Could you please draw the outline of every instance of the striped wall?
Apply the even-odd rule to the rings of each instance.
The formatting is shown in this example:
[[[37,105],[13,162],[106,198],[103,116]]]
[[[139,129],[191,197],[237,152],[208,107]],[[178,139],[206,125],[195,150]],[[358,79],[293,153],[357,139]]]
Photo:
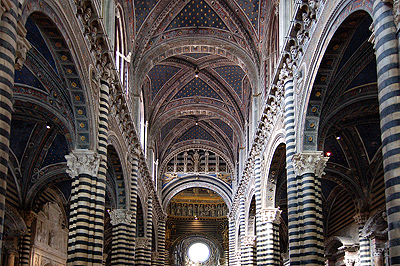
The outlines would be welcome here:
[[[0,93],[1,97],[0,114],[0,140],[1,144],[0,151],[0,258],[3,238],[3,233],[6,195],[7,181],[7,171],[9,155],[9,144],[11,121],[11,115],[13,103],[14,65],[15,66],[16,43],[17,13],[17,1],[12,0],[8,2],[10,10],[5,10],[0,22],[0,56],[1,60],[0,77]]]
[[[385,175],[386,197],[386,203],[388,222],[390,265],[400,265],[400,225],[398,221],[400,220],[400,164],[399,160],[400,148],[400,109],[399,98],[400,94],[399,79],[400,74],[399,69],[399,48],[391,5],[385,1],[375,0],[373,6],[373,15],[375,39],[375,46],[377,63],[378,85],[379,95],[378,93],[381,123],[382,143],[383,164]]]

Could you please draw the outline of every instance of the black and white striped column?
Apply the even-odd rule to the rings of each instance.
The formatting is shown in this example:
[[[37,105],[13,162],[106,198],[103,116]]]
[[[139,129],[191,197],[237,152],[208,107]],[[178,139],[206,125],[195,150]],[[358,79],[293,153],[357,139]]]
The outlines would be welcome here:
[[[295,136],[295,113],[294,96],[293,77],[289,75],[290,76],[283,77],[285,81],[284,82],[285,120],[284,118],[286,137],[285,135],[286,145],[286,158],[287,180],[287,190],[288,214],[289,254],[291,265],[300,265],[299,258],[299,252],[302,246],[301,237],[299,234],[300,230],[298,220],[298,201],[296,175],[293,166],[292,158],[296,151]]]
[[[246,235],[242,237],[242,266],[252,266],[257,265],[256,250],[257,237],[253,235]]]
[[[160,266],[164,266],[165,264],[165,235],[166,221],[164,220],[159,220],[158,223],[158,231],[157,235],[158,239],[158,246],[157,250],[158,254],[158,261],[156,265]]]
[[[0,261],[1,259],[1,252],[2,248],[4,220],[7,182],[6,178],[7,176],[9,152],[9,140],[10,134],[13,93],[14,75],[17,33],[17,29],[18,1],[12,0],[3,5],[2,3],[2,8],[6,9],[1,17],[0,24],[0,56],[1,60],[0,75],[0,130],[0,183]]]
[[[69,169],[67,171],[73,179],[73,188],[71,198],[70,229],[68,243],[68,254],[67,265],[102,265],[103,258],[102,253],[98,254],[93,253],[95,247],[99,248],[98,245],[99,240],[96,236],[95,228],[98,223],[104,224],[104,221],[98,221],[104,216],[96,217],[97,210],[96,206],[98,206],[95,183],[96,185],[98,171],[100,163],[100,156],[94,151],[80,149],[82,150],[74,150],[71,154],[66,156]],[[102,204],[104,208],[104,198]],[[101,246],[104,244],[101,241]]]
[[[149,196],[147,202],[147,216],[146,231],[146,235],[149,240],[147,245],[144,251],[144,255],[145,263],[144,265],[148,265],[150,266],[152,262],[152,241],[153,233],[152,235],[153,223],[153,206],[152,201],[153,201],[151,196]]]
[[[24,216],[24,220],[27,228],[27,230],[26,234],[21,237],[19,242],[20,246],[19,255],[20,253],[19,260],[19,265],[22,266],[29,266],[31,257],[30,258],[31,248],[32,227],[32,225],[36,219],[37,215],[35,212],[29,211],[31,212],[26,212]]]
[[[279,234],[279,229],[281,209],[277,208],[270,207],[262,210],[260,216],[261,216],[260,223],[258,226],[260,229],[257,236],[257,248],[258,246],[257,255],[257,265],[273,265],[280,266],[280,257]]]
[[[117,209],[110,212],[111,223],[113,227],[112,230],[112,246],[111,261],[111,265],[134,265],[133,257],[134,249],[130,244],[130,226],[132,219],[132,212],[128,210],[122,209]]]
[[[133,255],[133,261],[135,261],[136,256],[136,232],[137,224],[136,226],[137,206],[138,188],[137,181],[138,183],[139,167],[139,159],[137,151],[136,152],[135,150],[131,152],[130,163],[131,161],[131,170],[130,191],[130,211],[131,211],[134,218],[132,219],[130,228],[132,232],[131,237],[131,246],[134,248],[135,252],[131,255]]]
[[[136,265],[151,265],[151,252],[152,220],[152,199],[153,198],[149,197],[147,203],[148,203],[147,218],[146,226],[145,231],[144,237],[136,237],[136,246],[135,257]]]
[[[233,215],[228,217],[229,221],[229,265],[233,265],[231,266],[237,265],[236,260],[236,243],[237,239],[236,230],[235,215]]]
[[[387,1],[375,0],[373,6],[373,17],[375,40],[375,46],[377,62],[378,90],[378,94],[380,109],[383,162],[386,192],[386,205],[388,221],[389,252],[390,256],[390,265],[400,265],[400,165],[400,98],[400,90],[399,79],[400,75],[399,66],[399,44],[396,35],[397,30],[394,23],[393,12],[391,4]]]
[[[372,261],[371,256],[370,249],[371,247],[369,238],[363,235],[363,232],[364,226],[368,219],[369,218],[368,213],[358,213],[354,218],[356,222],[358,225],[358,232],[360,245],[359,250],[359,265],[362,266],[370,266]]]
[[[322,204],[320,183],[320,179],[329,157],[324,157],[323,152],[319,151],[305,151],[295,155],[293,157],[294,168],[297,176],[299,190],[297,195],[301,198],[298,214],[299,214],[299,227],[303,229],[301,236],[303,245],[299,248],[300,252],[298,254],[299,258],[298,262],[302,265],[325,265],[324,258],[324,242],[323,229],[322,208]]]

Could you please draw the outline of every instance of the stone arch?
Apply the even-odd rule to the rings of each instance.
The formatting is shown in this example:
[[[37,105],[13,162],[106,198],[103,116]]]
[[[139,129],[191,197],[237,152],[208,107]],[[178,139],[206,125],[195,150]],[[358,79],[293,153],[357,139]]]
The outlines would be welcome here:
[[[318,42],[313,44],[313,40],[309,41],[311,47],[307,49],[316,49],[312,60],[309,61],[313,63],[308,66],[303,65],[299,68],[304,70],[300,72],[303,76],[306,68],[310,71],[305,76],[301,77],[301,86],[297,89],[296,93],[303,96],[302,106],[296,106],[301,110],[307,110],[307,112],[300,113],[298,121],[301,121],[296,131],[298,151],[305,150],[316,150],[318,145],[317,140],[317,133],[318,129],[319,115],[316,115],[317,110],[313,112],[313,107],[311,103],[311,97],[320,66],[327,49],[335,33],[342,24],[348,17],[357,12],[363,12],[372,18],[372,1],[368,1],[363,5],[357,5],[356,1],[348,0],[339,3],[334,12],[324,15],[330,19],[326,19],[330,23],[326,23]],[[312,118],[316,126],[312,131],[307,130],[307,126]]]
[[[196,187],[209,189],[215,192],[223,199],[229,210],[231,209],[232,199],[231,200],[232,195],[231,188],[224,182],[220,180],[210,176],[202,175],[199,176],[195,175],[191,175],[180,179],[176,181],[171,182],[163,188],[162,193],[162,205],[165,210],[168,204],[173,197],[180,192],[188,188],[192,188]]]
[[[271,137],[272,140],[268,146],[268,148],[264,151],[263,169],[260,183],[262,208],[267,207],[275,207],[276,185],[276,178],[275,180],[268,178],[270,173],[271,165],[275,155],[275,153],[280,145],[284,145],[286,141],[285,140],[285,134],[283,129],[276,132],[275,131]],[[266,203],[268,202],[272,202],[272,205]],[[270,201],[268,197],[273,197]],[[271,194],[271,190],[270,192],[271,187],[273,190]],[[275,151],[273,152],[266,152],[268,151]]]
[[[56,37],[63,41],[59,42],[50,42],[45,45],[52,51],[54,59],[61,72],[58,74],[65,77],[68,89],[58,93],[58,95],[65,95],[70,99],[74,99],[70,104],[71,110],[62,116],[68,117],[71,124],[74,147],[86,149],[93,148],[96,131],[94,130],[90,131],[94,122],[94,118],[92,106],[89,102],[92,97],[90,89],[87,84],[91,84],[90,79],[90,68],[84,60],[83,54],[91,52],[84,50],[87,46],[80,43],[85,41],[77,36],[71,25],[66,23],[68,17],[76,16],[72,9],[65,8],[52,1],[37,2],[28,0],[24,4],[23,11],[21,17],[21,22],[25,25],[28,19],[36,16],[38,21],[46,19],[51,25],[57,35],[50,37],[45,34],[45,38],[51,38]],[[62,54],[57,54],[53,47],[57,44],[65,48]],[[66,75],[67,67],[77,75],[73,77]],[[45,82],[55,86],[49,77]],[[41,78],[45,79],[47,75],[42,75]],[[79,115],[79,122],[76,120]]]

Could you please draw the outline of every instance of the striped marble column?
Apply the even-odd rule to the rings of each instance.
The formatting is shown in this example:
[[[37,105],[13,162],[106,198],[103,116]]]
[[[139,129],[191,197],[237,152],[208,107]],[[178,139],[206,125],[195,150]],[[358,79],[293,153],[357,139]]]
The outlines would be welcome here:
[[[30,264],[31,241],[32,233],[32,225],[36,219],[37,215],[35,212],[29,211],[31,212],[26,212],[24,216],[24,220],[27,228],[27,233],[20,238],[20,242],[19,255],[20,253],[19,261],[19,265],[22,266],[29,266]]]
[[[353,217],[358,225],[359,240],[360,244],[359,253],[359,265],[362,266],[369,266],[372,264],[371,263],[370,242],[369,238],[364,236],[362,232],[364,228],[364,226],[368,219],[369,218],[368,213],[359,213]]]
[[[148,205],[147,215],[146,230],[144,236],[145,237],[137,237],[136,239],[137,243],[136,244],[136,248],[135,257],[136,265],[151,265],[151,250],[152,228],[152,199],[150,196],[147,201]]]
[[[279,229],[281,210],[278,208],[272,208],[266,208],[261,211],[261,221],[259,227],[260,227],[260,231],[257,236],[257,247],[259,247],[257,251],[257,265],[280,265],[280,256],[279,233]]]
[[[104,221],[97,221],[104,216],[94,217],[97,209],[96,207],[99,203],[95,194],[96,188],[94,185],[97,180],[97,176],[100,163],[100,156],[95,152],[90,150],[83,149],[79,150],[75,150],[69,155],[65,155],[69,169],[67,171],[70,175],[73,181],[73,188],[71,196],[71,204],[70,229],[68,243],[68,254],[67,265],[102,265],[103,256],[94,258],[93,247],[98,245],[99,239],[95,237],[98,234],[94,230],[96,223],[100,222],[102,225]],[[104,206],[104,198],[103,200],[103,208]]]
[[[144,251],[144,258],[145,264],[143,265],[148,265],[150,266],[152,262],[152,241],[153,233],[152,235],[153,223],[153,211],[152,198],[153,197],[149,196],[147,202],[148,206],[147,207],[147,216],[146,231],[146,235],[149,240],[147,245]]]
[[[240,219],[239,217],[240,223],[239,222],[240,231],[240,235],[237,237],[239,237],[240,245],[239,243],[241,257],[240,258],[240,265],[244,265],[246,259],[244,255],[246,247],[245,244],[244,240],[246,235],[245,210],[245,197],[242,196],[240,199],[239,208],[239,213]]]
[[[137,194],[138,188],[137,181],[138,183],[139,166],[138,168],[139,162],[138,153],[134,151],[132,151],[130,156],[131,168],[130,192],[130,211],[131,211],[134,218],[132,219],[130,227],[131,232],[131,236],[130,241],[132,247],[135,251],[132,255],[132,260],[135,261],[136,253],[136,229],[137,225],[136,225],[137,203]]]
[[[287,191],[288,213],[289,254],[291,265],[300,265],[299,258],[299,253],[302,243],[301,237],[299,234],[300,230],[298,220],[298,201],[296,177],[293,166],[292,158],[296,151],[295,136],[295,112],[294,97],[293,76],[286,72],[282,71],[280,77],[284,82],[285,119],[284,118],[286,137],[285,135],[286,145],[286,158],[287,180]]]
[[[163,266],[165,265],[165,235],[166,221],[164,220],[159,220],[158,225],[158,230],[157,234],[158,240],[158,246],[157,250],[158,254],[158,260],[156,264],[156,265]]]
[[[303,232],[302,236],[303,240],[303,245],[300,249],[299,257],[299,261],[302,265],[306,264],[311,265],[325,265],[324,258],[324,240],[323,231],[322,208],[322,204],[320,192],[320,179],[323,173],[328,157],[324,157],[323,152],[319,151],[305,151],[301,153],[293,156],[293,161],[296,174],[299,181],[298,183],[301,184],[301,194],[302,200],[299,209],[301,228],[303,228]]]
[[[13,102],[14,67],[15,69],[17,31],[18,1],[14,0],[9,1],[3,0],[1,1],[0,40],[0,56],[1,60],[0,77],[0,114],[1,112],[0,121],[0,145],[1,143],[0,152],[0,261],[2,256],[1,255],[3,236],[4,219],[7,181],[6,182],[9,153],[9,141],[11,122],[11,117]]]
[[[399,160],[400,150],[400,90],[399,79],[400,75],[399,66],[399,44],[397,38],[397,30],[394,23],[392,5],[387,1],[375,0],[373,6],[373,19],[375,40],[374,40],[377,62],[378,92],[381,125],[383,162],[386,192],[386,203],[388,226],[390,265],[400,265],[400,222],[400,182],[400,164]]]
[[[132,254],[134,253],[134,249],[130,243],[130,236],[129,229],[132,219],[132,212],[128,210],[122,209],[117,209],[110,212],[111,223],[113,227],[112,230],[112,246],[111,261],[111,265],[134,265],[134,261],[132,259]]]
[[[236,262],[236,237],[237,239],[236,232],[236,228],[235,217],[234,214],[231,218],[231,216],[228,217],[229,221],[229,265],[233,265],[231,266],[237,265]]]
[[[253,235],[246,235],[242,237],[242,266],[249,265],[247,266],[252,266],[257,265],[256,256],[256,241],[257,237]]]

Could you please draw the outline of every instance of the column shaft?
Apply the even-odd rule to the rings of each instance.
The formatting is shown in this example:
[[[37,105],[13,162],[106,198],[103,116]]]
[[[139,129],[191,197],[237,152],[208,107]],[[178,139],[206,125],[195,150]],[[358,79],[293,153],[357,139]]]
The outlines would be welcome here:
[[[112,246],[111,261],[111,265],[134,265],[134,261],[132,261],[132,256],[131,254],[135,251],[130,243],[130,239],[129,226],[131,222],[132,218],[132,212],[122,209],[118,209],[111,212],[110,211],[111,223],[113,225],[112,234]]]
[[[400,265],[400,223],[398,222],[400,219],[400,165],[399,161],[400,147],[400,108],[399,97],[400,93],[399,78],[400,74],[399,67],[399,46],[396,35],[396,28],[394,23],[392,6],[384,1],[375,0],[373,6],[373,16],[375,32],[375,44],[377,64],[379,99],[381,124],[382,144],[383,162],[386,191],[386,203],[388,222],[389,251],[390,257],[390,265]]]
[[[287,180],[287,192],[288,210],[289,252],[290,260],[293,265],[299,265],[298,258],[298,253],[302,243],[301,244],[299,233],[298,208],[297,210],[298,203],[297,186],[296,177],[293,166],[292,158],[296,151],[295,142],[295,117],[294,94],[293,79],[289,79],[284,83],[285,99],[285,114],[286,148],[286,158]]]
[[[0,101],[1,105],[0,110],[1,115],[0,118],[0,145],[1,143],[0,152],[0,261],[1,259],[1,254],[3,238],[4,217],[6,196],[8,163],[9,155],[9,141],[10,135],[13,94],[14,76],[17,32],[18,1],[12,0],[9,2],[10,6],[10,10],[6,10],[2,15],[0,23],[0,56],[1,60],[0,77]]]

